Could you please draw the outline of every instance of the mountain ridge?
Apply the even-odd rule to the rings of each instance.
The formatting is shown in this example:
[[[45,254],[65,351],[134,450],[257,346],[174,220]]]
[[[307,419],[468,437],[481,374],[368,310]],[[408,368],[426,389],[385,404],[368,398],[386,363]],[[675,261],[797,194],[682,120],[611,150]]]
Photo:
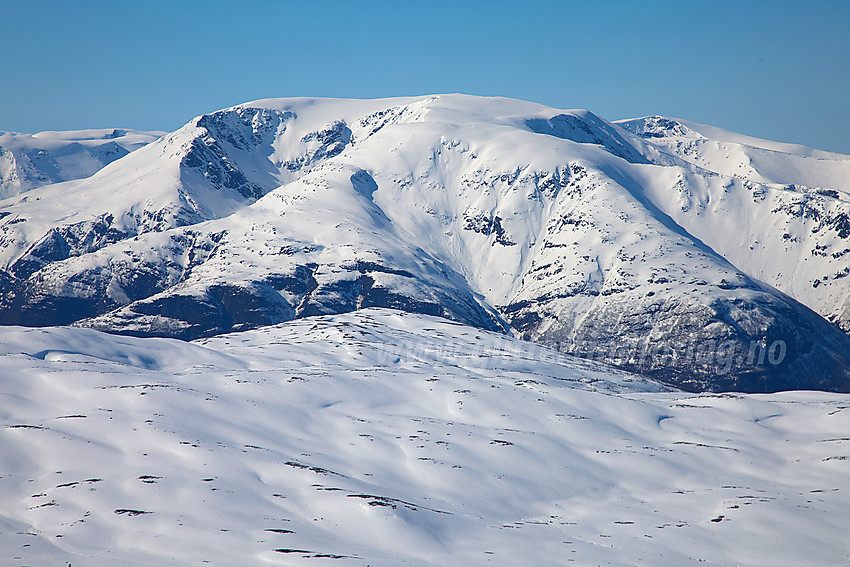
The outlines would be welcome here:
[[[837,328],[850,329],[850,287],[842,275],[850,242],[850,198],[843,187],[790,186],[743,169],[732,176],[727,162],[696,144],[688,129],[628,121],[625,128],[585,111],[566,111],[510,99],[437,95],[383,100],[266,99],[198,117],[183,128],[111,164],[86,180],[51,186],[0,203],[0,257],[4,262],[0,319],[4,324],[78,324],[118,333],[196,338],[312,315],[331,314],[375,306],[439,315],[489,329],[509,327],[523,338],[617,364],[691,390],[772,391],[791,388],[843,389],[850,385],[850,338]],[[80,195],[79,223],[64,224],[54,201],[67,194]],[[709,346],[711,361],[684,365],[692,342]],[[784,345],[782,360],[765,356],[778,340]],[[89,194],[115,195],[110,211]],[[141,211],[154,210],[157,221],[138,221]],[[786,159],[765,149],[760,161]],[[625,357],[610,350],[613,343],[627,348]],[[119,185],[130,170],[135,182]],[[143,164],[149,177],[134,175]],[[773,175],[785,167],[761,168]]]

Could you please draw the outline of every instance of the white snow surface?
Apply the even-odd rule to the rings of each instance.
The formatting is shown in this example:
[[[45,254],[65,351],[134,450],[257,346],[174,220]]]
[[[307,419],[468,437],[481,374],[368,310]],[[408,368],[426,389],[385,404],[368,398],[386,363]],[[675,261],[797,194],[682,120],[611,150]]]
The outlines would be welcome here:
[[[90,176],[108,164],[161,137],[166,132],[119,129],[89,129],[74,131],[48,131],[32,134],[9,132],[0,132],[0,198],[11,197],[41,186]]]
[[[629,374],[497,334],[436,318],[384,309],[369,309],[341,315],[317,317],[191,342],[121,337],[81,328],[0,328],[0,565],[165,566],[344,565],[399,566],[551,565],[756,566],[841,565],[850,562],[846,529],[850,516],[850,403],[845,395],[799,392],[765,395],[688,395]]]

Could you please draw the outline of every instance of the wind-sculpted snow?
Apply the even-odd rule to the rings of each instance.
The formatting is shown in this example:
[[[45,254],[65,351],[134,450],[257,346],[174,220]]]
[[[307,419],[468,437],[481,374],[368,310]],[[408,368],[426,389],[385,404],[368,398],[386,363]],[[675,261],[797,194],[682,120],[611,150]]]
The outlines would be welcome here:
[[[846,534],[850,505],[850,404],[839,394],[798,392],[767,395],[687,394],[603,365],[443,319],[388,310],[369,309],[343,315],[315,317],[194,342],[123,337],[77,328],[0,328],[0,564],[159,567],[163,565],[276,565],[429,566],[526,565],[781,566],[846,564],[850,555]]]
[[[844,156],[756,140],[662,117],[612,124],[586,111],[564,111],[514,100],[445,95],[387,100],[275,99],[253,102],[199,117],[183,128],[111,164],[89,179],[44,187],[0,204],[0,321],[9,324],[73,324],[126,334],[192,339],[275,324],[297,318],[380,306],[439,316],[491,330],[502,330],[571,353],[607,361],[691,390],[772,391],[803,388],[850,389],[850,309],[850,201],[844,185],[801,184],[810,165],[813,180],[839,179],[850,161]],[[70,212],[60,200],[80,204]]]

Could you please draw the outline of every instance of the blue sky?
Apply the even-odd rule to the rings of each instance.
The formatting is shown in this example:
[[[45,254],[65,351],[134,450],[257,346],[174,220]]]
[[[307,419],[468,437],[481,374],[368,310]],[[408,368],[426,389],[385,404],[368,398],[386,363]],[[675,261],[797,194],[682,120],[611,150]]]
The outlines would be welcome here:
[[[587,108],[609,120],[655,114],[685,118],[760,137],[850,153],[850,1],[766,2],[568,1],[368,2],[245,0],[241,2],[205,1],[93,1],[1,0],[0,130],[23,131],[115,126],[172,131],[196,115],[259,98],[290,96],[378,97],[453,92],[521,98],[561,108]]]

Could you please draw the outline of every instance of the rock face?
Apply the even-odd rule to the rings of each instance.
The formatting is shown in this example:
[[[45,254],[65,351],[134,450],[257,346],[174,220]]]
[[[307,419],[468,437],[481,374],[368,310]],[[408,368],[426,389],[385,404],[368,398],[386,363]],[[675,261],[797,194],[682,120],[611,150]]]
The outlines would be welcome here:
[[[844,334],[823,325],[823,319],[788,298],[757,290],[734,297],[720,297],[707,302],[700,297],[648,298],[630,295],[596,305],[586,310],[558,310],[549,303],[537,304],[533,310],[527,305],[509,305],[508,320],[521,330],[521,337],[585,357],[608,362],[690,391],[730,391],[763,392],[794,389],[819,389],[847,391],[848,386],[841,369],[850,364]]]
[[[190,339],[267,325],[300,317],[380,306],[439,316],[493,330],[500,330],[571,353],[612,363],[690,390],[849,389],[850,372],[850,300],[850,197],[841,183],[826,187],[815,183],[840,180],[850,158],[758,141],[711,129],[715,142],[695,125],[657,117],[612,124],[586,111],[564,111],[512,100],[452,95],[369,101],[282,99],[259,101],[207,115],[79,181],[46,186],[21,197],[0,202],[0,323],[35,325],[76,324],[118,333]],[[763,174],[737,170],[718,157],[719,148],[751,157]],[[76,202],[73,212],[55,204]]]

